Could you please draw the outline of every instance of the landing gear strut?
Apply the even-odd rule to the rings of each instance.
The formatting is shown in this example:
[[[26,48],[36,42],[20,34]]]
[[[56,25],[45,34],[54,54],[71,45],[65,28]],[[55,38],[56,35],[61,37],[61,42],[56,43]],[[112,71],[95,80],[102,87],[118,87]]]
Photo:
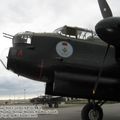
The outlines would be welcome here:
[[[103,102],[101,102],[100,106],[98,101],[98,103],[92,102],[88,102],[90,103],[86,104],[82,110],[81,114],[82,120],[102,120],[103,118],[103,111],[101,107],[102,103]]]

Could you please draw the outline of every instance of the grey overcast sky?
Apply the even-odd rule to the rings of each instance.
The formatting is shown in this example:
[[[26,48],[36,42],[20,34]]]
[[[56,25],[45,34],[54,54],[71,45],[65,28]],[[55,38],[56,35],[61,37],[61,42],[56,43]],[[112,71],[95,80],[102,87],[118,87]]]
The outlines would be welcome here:
[[[94,27],[97,22],[102,18],[98,5],[97,0],[0,0],[0,53],[0,57],[1,59],[5,58],[6,55],[7,57],[7,51],[8,49],[11,45],[11,40],[9,39],[3,38],[3,37],[2,33],[5,32],[13,35],[17,33],[18,32],[28,31],[39,32],[51,32],[55,29],[64,25],[76,26],[80,27],[87,28],[94,30]],[[11,98],[15,95],[18,97],[22,97],[25,88],[27,96],[33,95],[36,96],[41,94],[44,93],[44,84],[40,82],[33,81],[22,77],[19,77],[13,73],[4,69],[4,68],[0,63],[0,100],[2,96],[3,97],[7,97]],[[107,0],[113,12],[114,17],[115,16],[119,16],[120,14],[120,0]],[[6,62],[5,59],[4,62]]]

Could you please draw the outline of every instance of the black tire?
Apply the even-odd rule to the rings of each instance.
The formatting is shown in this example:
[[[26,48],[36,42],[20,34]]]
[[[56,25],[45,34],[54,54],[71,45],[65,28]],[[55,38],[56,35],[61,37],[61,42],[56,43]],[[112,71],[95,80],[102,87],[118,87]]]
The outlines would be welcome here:
[[[59,107],[57,102],[56,104],[55,102],[54,107],[54,108],[58,108]]]
[[[48,104],[49,108],[52,108],[53,107],[52,103],[50,103]]]
[[[103,111],[101,107],[96,104],[88,103],[90,104],[85,105],[81,112],[81,114],[82,120],[102,120],[103,118]]]

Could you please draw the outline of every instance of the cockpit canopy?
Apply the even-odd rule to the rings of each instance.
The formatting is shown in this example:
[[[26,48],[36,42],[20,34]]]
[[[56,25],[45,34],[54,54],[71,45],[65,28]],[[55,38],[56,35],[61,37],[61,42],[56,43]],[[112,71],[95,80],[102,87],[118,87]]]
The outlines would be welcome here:
[[[92,38],[96,35],[95,32],[94,32],[91,30],[86,29],[77,27],[73,27],[67,26],[66,25],[64,26],[59,28],[54,31],[56,33],[58,33],[64,36],[68,37],[72,37],[78,39],[84,39],[84,40],[88,38],[89,36],[89,38],[92,37]]]

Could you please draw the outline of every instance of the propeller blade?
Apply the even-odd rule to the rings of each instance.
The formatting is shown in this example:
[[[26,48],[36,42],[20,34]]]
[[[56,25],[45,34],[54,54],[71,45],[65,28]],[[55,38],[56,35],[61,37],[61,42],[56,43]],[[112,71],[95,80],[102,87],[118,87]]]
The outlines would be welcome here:
[[[112,15],[113,17],[112,12],[106,0],[98,0],[99,5],[103,18],[112,17]]]

